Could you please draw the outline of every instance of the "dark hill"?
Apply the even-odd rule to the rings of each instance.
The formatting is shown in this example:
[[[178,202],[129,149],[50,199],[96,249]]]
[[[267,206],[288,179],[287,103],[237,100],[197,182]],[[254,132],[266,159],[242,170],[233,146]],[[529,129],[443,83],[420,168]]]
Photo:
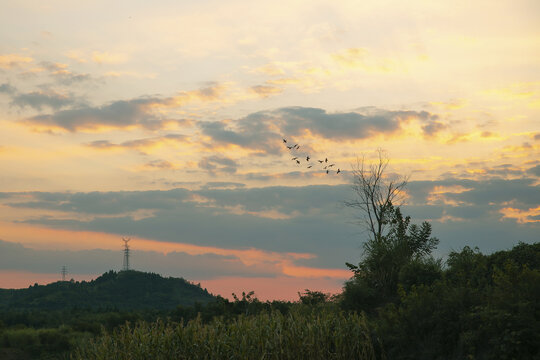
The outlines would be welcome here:
[[[110,271],[89,282],[60,281],[46,285],[35,285],[25,289],[0,289],[0,309],[86,309],[108,309],[123,310],[146,309],[173,309],[180,305],[192,305],[197,302],[206,303],[213,300],[214,296],[210,294],[204,289],[181,278],[165,278],[157,274],[129,270],[117,272]]]

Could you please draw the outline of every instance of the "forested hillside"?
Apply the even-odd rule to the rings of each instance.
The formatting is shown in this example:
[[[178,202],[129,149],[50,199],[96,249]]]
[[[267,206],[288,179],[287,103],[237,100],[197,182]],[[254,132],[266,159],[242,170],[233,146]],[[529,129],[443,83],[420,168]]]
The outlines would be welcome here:
[[[131,270],[118,272],[110,271],[89,282],[60,281],[46,285],[35,285],[25,289],[0,290],[0,309],[20,310],[25,309],[42,310],[77,309],[104,309],[127,310],[152,309],[158,310],[173,309],[179,305],[189,306],[197,303],[205,303],[215,298],[205,290],[181,278],[165,278],[157,274],[147,273]]]
[[[446,261],[437,260],[428,255],[411,257],[400,242],[389,242],[384,249],[375,248],[378,261],[367,252],[358,265],[351,265],[353,272],[342,293],[332,296],[307,289],[296,302],[261,302],[251,292],[231,301],[219,296],[214,298],[204,290],[181,279],[165,279],[158,275],[135,272],[110,272],[91,282],[83,283],[62,282],[20,290],[3,290],[1,295],[0,318],[0,358],[25,359],[63,359],[70,353],[78,359],[124,358],[128,359],[169,358],[172,353],[189,359],[195,350],[215,358],[252,358],[264,353],[268,359],[310,358],[315,350],[325,352],[324,358],[343,359],[537,359],[540,349],[540,243],[528,244],[520,243],[512,249],[487,255],[469,247],[450,253]],[[429,240],[427,228],[424,236],[418,237],[422,232],[403,233],[405,240]],[[180,294],[191,294],[191,303]],[[109,307],[97,306],[102,301]],[[176,296],[176,301],[165,296]]]

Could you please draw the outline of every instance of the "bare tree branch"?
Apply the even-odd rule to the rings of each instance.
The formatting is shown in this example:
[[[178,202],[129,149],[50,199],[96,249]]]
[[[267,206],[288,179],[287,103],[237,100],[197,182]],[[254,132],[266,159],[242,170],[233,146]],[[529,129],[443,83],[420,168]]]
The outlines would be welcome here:
[[[385,174],[389,161],[388,157],[382,149],[378,149],[378,160],[375,164],[367,165],[364,157],[357,160],[357,164],[353,168],[353,176],[354,180],[352,185],[355,195],[353,200],[344,202],[346,206],[360,210],[360,222],[368,231],[374,240],[380,240],[383,236],[390,217],[393,206],[400,206],[403,200],[404,190],[408,181],[408,177],[401,176],[397,178],[391,179]]]

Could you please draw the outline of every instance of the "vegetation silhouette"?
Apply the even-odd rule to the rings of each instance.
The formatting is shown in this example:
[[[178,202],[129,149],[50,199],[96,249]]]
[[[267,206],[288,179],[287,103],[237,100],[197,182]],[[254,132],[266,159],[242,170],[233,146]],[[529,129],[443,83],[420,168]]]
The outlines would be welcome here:
[[[368,235],[359,264],[346,264],[352,273],[340,294],[331,295],[306,289],[296,302],[258,300],[253,292],[242,293],[241,297],[233,294],[233,300],[211,295],[205,290],[184,280],[133,271],[109,272],[89,283],[62,282],[20,290],[0,290],[0,358],[72,359],[219,359],[223,358],[312,359],[537,359],[540,352],[540,243],[531,244],[519,243],[511,249],[483,255],[478,248],[465,247],[459,251],[451,251],[445,262],[432,256],[438,242],[429,223],[411,224],[411,217],[403,215],[399,203],[407,182],[405,177],[390,178],[385,175],[388,159],[380,150],[377,164],[367,167],[361,160],[353,173],[355,198],[347,204],[359,212],[358,217]]]
[[[155,309],[159,310],[172,309],[179,305],[193,305],[197,302],[204,303],[214,300],[214,296],[204,289],[181,278],[166,278],[156,274],[131,270],[116,272],[112,270],[91,281],[87,282],[61,281],[45,285],[35,285],[25,289],[0,290],[0,309],[29,309],[54,310],[80,308],[99,309],[108,309],[112,308],[120,310]]]

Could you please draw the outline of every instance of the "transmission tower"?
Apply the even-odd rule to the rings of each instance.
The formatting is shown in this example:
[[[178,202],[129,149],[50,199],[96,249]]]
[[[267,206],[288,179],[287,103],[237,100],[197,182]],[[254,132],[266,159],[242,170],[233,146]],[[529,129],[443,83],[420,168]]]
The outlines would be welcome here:
[[[62,266],[61,273],[62,277],[62,281],[66,281],[67,269],[66,265]]]
[[[124,242],[124,253],[123,266],[123,270],[125,271],[129,270],[129,259],[130,251],[128,243],[131,239],[129,238],[122,238],[122,239]]]

